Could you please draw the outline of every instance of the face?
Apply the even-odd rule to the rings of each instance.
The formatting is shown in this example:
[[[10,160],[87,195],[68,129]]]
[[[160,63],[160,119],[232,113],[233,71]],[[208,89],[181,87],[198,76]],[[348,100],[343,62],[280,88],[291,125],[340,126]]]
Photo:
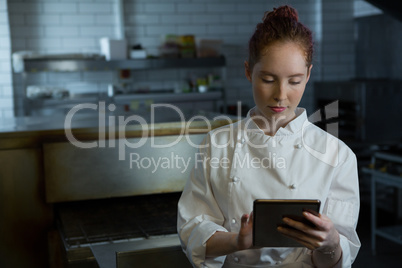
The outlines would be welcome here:
[[[247,62],[245,63],[246,75],[247,79],[252,83],[253,95],[257,110],[255,111],[257,115],[261,116],[269,122],[277,125],[276,129],[282,127],[295,118],[295,111],[301,99],[310,75],[311,67],[306,67],[305,57],[303,51],[296,43],[290,42],[276,42],[267,47],[259,62],[255,64],[251,71]]]

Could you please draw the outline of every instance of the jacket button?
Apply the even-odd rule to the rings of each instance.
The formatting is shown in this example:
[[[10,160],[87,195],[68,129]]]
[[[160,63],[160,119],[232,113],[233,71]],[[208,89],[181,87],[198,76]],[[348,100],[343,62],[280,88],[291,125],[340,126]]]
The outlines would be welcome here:
[[[302,145],[300,144],[296,144],[295,147],[297,149],[301,149],[302,147]]]
[[[238,177],[234,177],[233,180],[233,182],[238,182],[239,180],[239,178]]]
[[[244,144],[245,143],[245,139],[243,137],[241,140],[241,144]]]
[[[231,222],[233,223],[231,224],[236,224],[236,219],[233,218]]]
[[[234,261],[237,262],[239,262],[239,258],[238,257],[234,257]]]
[[[294,190],[296,189],[296,185],[295,184],[291,184],[289,187],[289,189]]]

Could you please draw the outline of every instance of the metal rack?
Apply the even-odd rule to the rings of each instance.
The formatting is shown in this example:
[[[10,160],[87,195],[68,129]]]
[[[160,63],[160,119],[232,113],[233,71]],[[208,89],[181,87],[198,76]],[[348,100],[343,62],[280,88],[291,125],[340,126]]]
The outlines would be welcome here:
[[[219,57],[201,58],[158,58],[140,59],[112,60],[108,61],[103,58],[97,57],[87,57],[80,55],[72,55],[72,57],[54,56],[42,57],[38,56],[25,58],[22,62],[23,68],[17,72],[22,74],[23,82],[23,91],[15,95],[24,96],[23,105],[23,115],[31,115],[33,109],[42,109],[46,107],[59,107],[68,109],[73,105],[83,101],[95,102],[106,97],[95,94],[89,95],[82,98],[68,98],[60,100],[52,99],[43,99],[31,100],[26,97],[27,77],[29,73],[48,72],[74,72],[97,71],[116,71],[128,69],[133,71],[144,70],[184,68],[220,68],[222,81],[226,80],[226,60],[224,56]],[[218,112],[217,102],[222,101],[225,113],[226,103],[226,97],[225,88],[223,85],[222,90],[202,93],[175,93],[127,94],[122,94],[113,96],[113,102],[120,103],[130,101],[155,100],[168,102],[199,102],[212,101],[214,105],[214,110]]]
[[[225,58],[223,57],[199,58],[156,58],[144,59],[122,60],[113,60],[107,61],[103,59],[91,59],[79,58],[75,59],[57,58],[30,58],[24,59],[22,72],[41,72],[48,71],[63,72],[86,71],[102,71],[126,69],[137,70],[155,69],[178,68],[197,68],[220,67],[224,67],[226,63]]]
[[[372,250],[373,255],[377,254],[376,253],[376,235],[392,241],[399,244],[402,244],[402,225],[394,225],[381,227],[377,226],[377,198],[376,198],[378,189],[377,184],[380,184],[397,188],[398,189],[402,189],[402,176],[395,173],[395,174],[388,172],[385,170],[378,170],[375,164],[381,161],[394,165],[401,167],[402,163],[402,157],[397,155],[386,153],[377,152],[373,155],[372,159],[371,168],[363,168],[363,172],[367,173],[371,175],[371,228]],[[396,210],[395,213],[399,213]],[[401,203],[399,199],[399,203]]]

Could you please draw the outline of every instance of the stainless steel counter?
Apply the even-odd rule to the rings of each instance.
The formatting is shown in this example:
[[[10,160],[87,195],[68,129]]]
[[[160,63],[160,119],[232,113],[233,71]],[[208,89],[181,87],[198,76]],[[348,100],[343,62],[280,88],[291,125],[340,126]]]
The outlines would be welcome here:
[[[153,114],[151,110],[139,110],[135,112],[117,113],[99,111],[87,108],[73,114],[71,120],[71,129],[86,128],[98,128],[102,121],[105,127],[111,126],[110,119],[114,118],[114,125],[119,126],[119,117],[122,118],[127,119],[131,116],[135,116],[142,119],[152,128],[157,128],[165,126],[164,124],[176,125],[189,120],[195,116],[199,117],[197,121],[201,121],[200,118],[205,118],[205,120],[213,121],[225,119],[225,117],[233,121],[238,119],[234,116],[230,115],[222,115],[217,113],[201,111],[195,111],[191,110],[179,112],[170,108],[156,107]],[[0,118],[0,133],[15,132],[40,131],[57,130],[63,130],[67,121],[66,116],[57,115],[53,116],[45,116],[41,117],[37,116],[33,116],[6,118]],[[141,124],[133,120],[127,123],[128,126],[138,125]]]

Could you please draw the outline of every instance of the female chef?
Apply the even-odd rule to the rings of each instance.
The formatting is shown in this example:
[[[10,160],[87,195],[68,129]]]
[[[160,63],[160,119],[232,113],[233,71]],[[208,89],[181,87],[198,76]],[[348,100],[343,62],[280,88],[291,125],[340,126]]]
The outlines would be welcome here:
[[[360,247],[356,229],[359,210],[359,194],[356,158],[353,152],[342,142],[309,122],[305,110],[297,107],[301,99],[312,70],[313,41],[311,31],[299,22],[296,10],[288,6],[282,6],[264,15],[263,22],[259,23],[249,42],[249,59],[245,63],[245,74],[251,84],[256,105],[243,120],[211,131],[201,145],[191,177],[184,189],[178,205],[178,231],[184,252],[195,267],[331,267],[351,267]],[[295,229],[278,227],[278,231],[300,243],[300,247],[286,248],[252,248],[252,212],[253,201],[258,198],[269,199],[320,199],[322,206],[318,217],[306,212],[304,217],[314,224],[315,228],[284,217],[284,222]]]

